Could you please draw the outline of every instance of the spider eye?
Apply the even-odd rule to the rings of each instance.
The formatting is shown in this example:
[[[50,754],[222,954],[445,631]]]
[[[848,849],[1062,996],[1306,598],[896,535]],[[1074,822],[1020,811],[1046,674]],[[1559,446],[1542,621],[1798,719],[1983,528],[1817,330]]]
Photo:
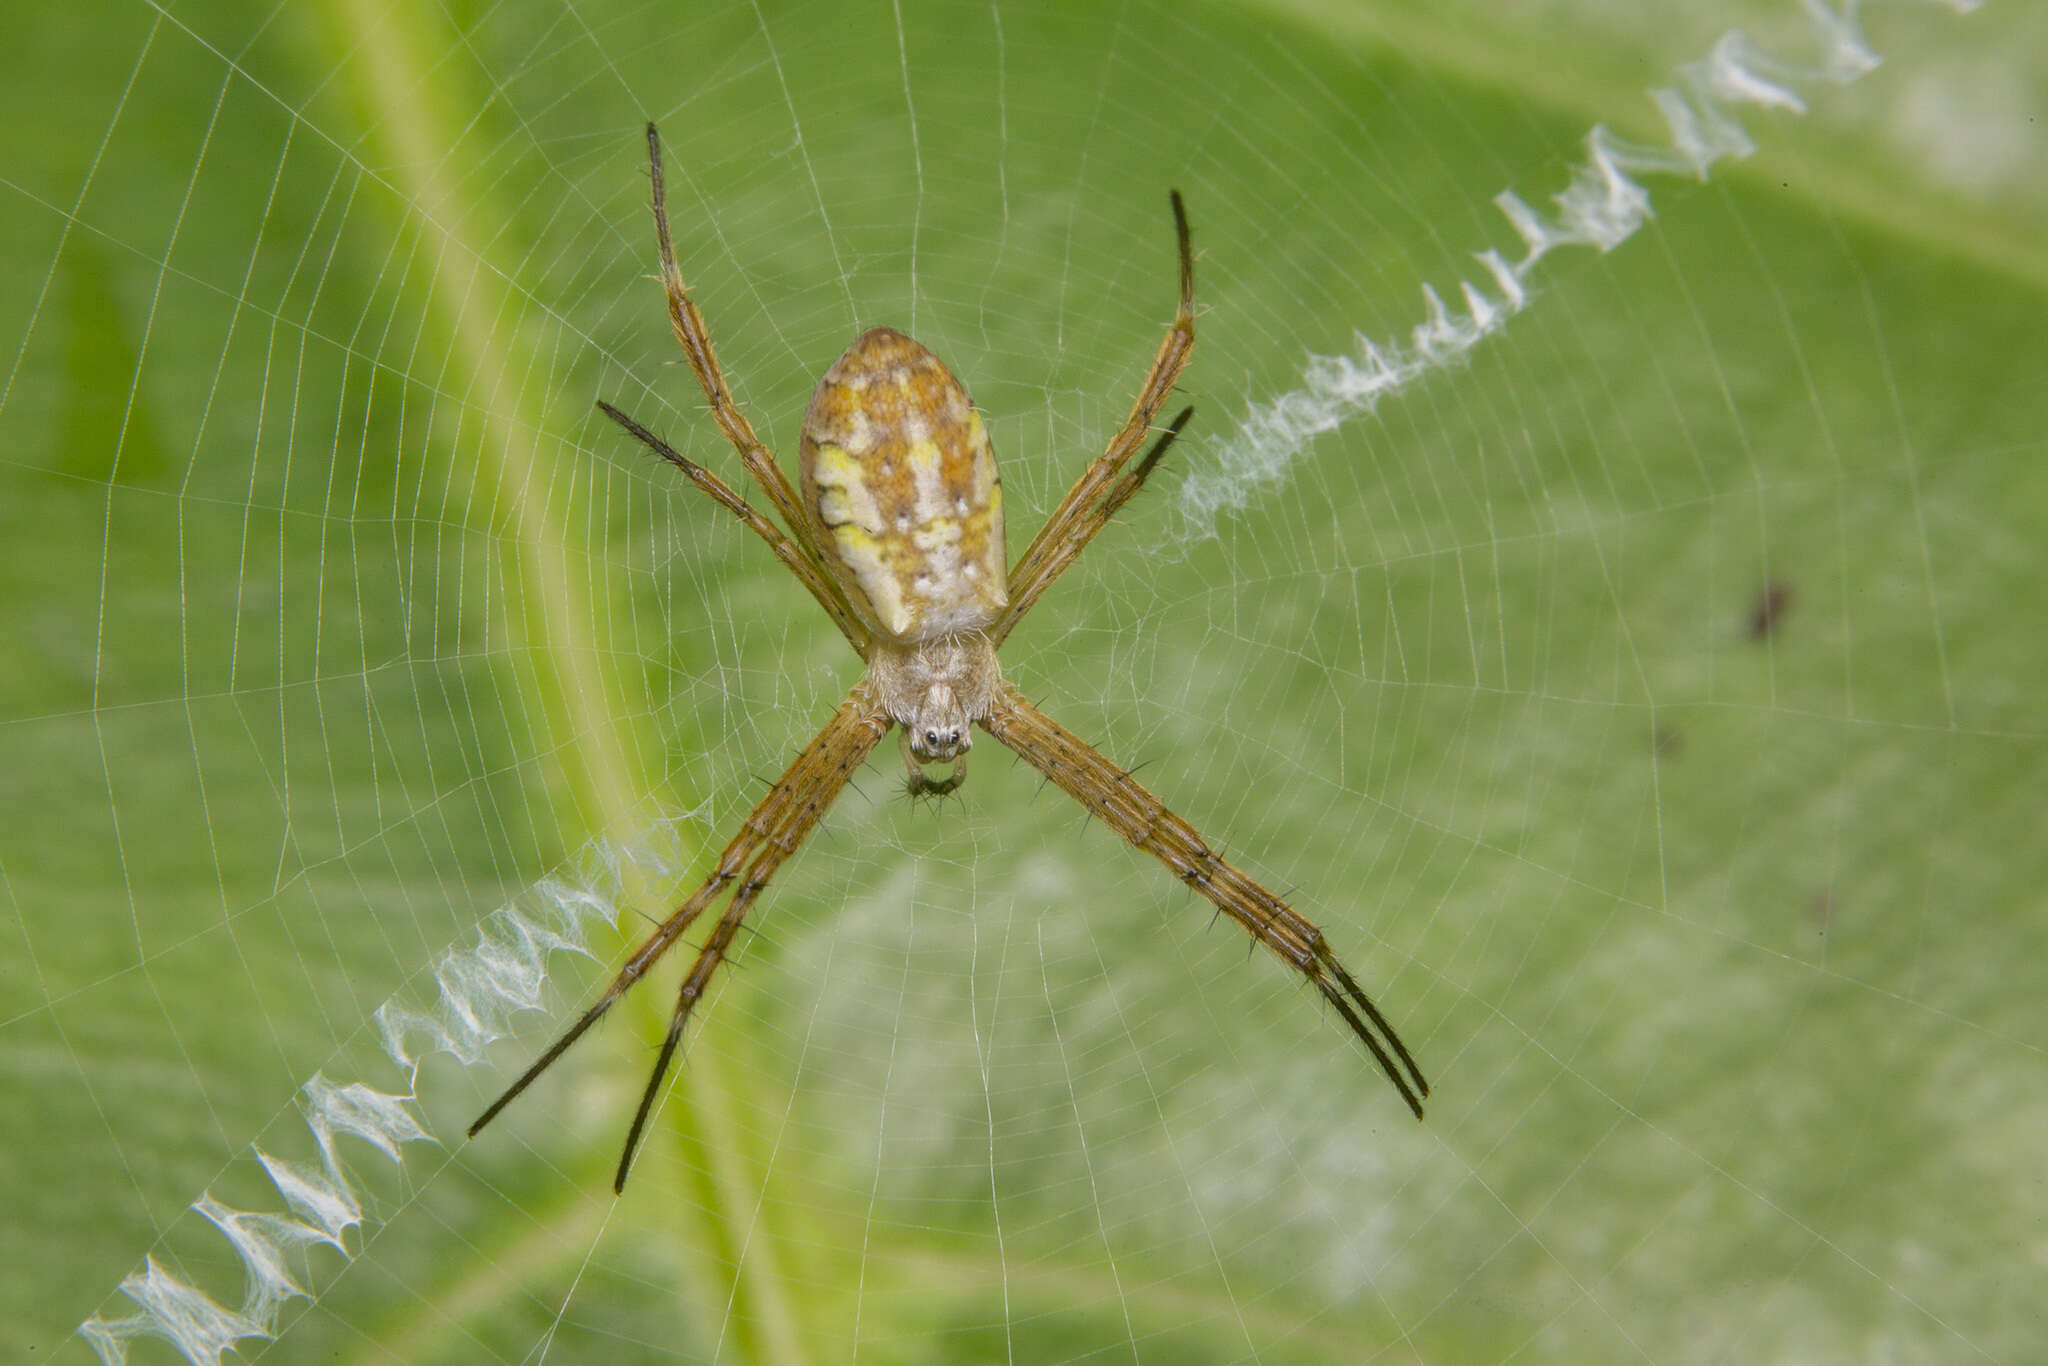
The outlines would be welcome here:
[[[928,729],[925,733],[924,737],[928,747],[936,747],[939,742],[939,738],[938,733],[934,730]]]

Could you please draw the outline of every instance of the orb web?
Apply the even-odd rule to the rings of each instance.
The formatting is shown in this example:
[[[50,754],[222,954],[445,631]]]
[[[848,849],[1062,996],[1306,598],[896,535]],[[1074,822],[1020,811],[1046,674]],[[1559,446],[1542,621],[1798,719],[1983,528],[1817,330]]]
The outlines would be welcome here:
[[[9,1345],[100,1359],[1218,1360],[2024,1356],[2030,1305],[1997,1266],[2038,1262],[2041,1032],[2028,984],[2040,729],[2027,623],[2038,603],[2043,166],[2034,142],[2042,21],[2017,7],[1837,6],[1700,6],[1652,31],[1626,7],[1316,13],[800,5],[697,16],[633,8],[135,8],[100,24],[42,15],[16,58],[5,159],[9,597],[8,1003]],[[843,641],[758,544],[593,413],[604,397],[738,484],[662,317],[638,126],[662,123],[679,252],[741,402],[787,463],[815,375],[865,325],[901,325],[947,360],[984,409],[1023,537],[1119,421],[1174,305],[1168,186],[1186,194],[1201,255],[1195,421],[1166,470],[1005,646],[1009,675],[1324,928],[1417,1052],[1437,1091],[1421,1127],[1293,976],[989,743],[957,801],[911,808],[877,760],[763,901],[739,962],[700,1012],[624,1199],[607,1178],[677,978],[661,974],[476,1141],[461,1130],[682,892],[857,675]]]

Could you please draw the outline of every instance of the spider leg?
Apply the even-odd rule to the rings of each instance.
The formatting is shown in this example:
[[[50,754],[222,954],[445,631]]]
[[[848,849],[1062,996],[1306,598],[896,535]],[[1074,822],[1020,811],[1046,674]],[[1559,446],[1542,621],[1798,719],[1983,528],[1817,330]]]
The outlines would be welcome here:
[[[794,537],[801,554],[811,561],[817,576],[829,583],[815,541],[814,521],[805,514],[797,494],[733,398],[717,358],[703,315],[688,293],[677,264],[668,218],[660,140],[656,125],[650,122],[646,129],[650,163],[652,206],[657,232],[662,277],[672,329],[709,403],[713,419]]]
[[[869,638],[836,589],[811,558],[805,555],[781,530],[714,473],[684,456],[641,424],[611,404],[600,400],[596,406],[618,425],[680,471],[716,502],[731,512],[768,544],[777,557],[799,580],[826,611],[856,651],[866,658]]]
[[[1419,1119],[1430,1087],[1395,1030],[1333,953],[1319,928],[1210,849],[1191,825],[1165,808],[1155,796],[1102,755],[1042,713],[1012,687],[1004,685],[979,724],[1133,845],[1158,859],[1187,884],[1239,923],[1251,936],[1309,980],[1362,1041]]]
[[[1194,345],[1194,290],[1191,236],[1182,198],[1176,190],[1171,195],[1177,238],[1180,294],[1179,307],[1123,427],[1114,436],[1103,453],[1083,471],[1011,570],[1009,578],[1010,605],[989,631],[992,641],[1000,643],[1032,604],[1109,519],[1091,515],[1143,441],[1186,366]]]
[[[1184,408],[1164,429],[1144,457],[1131,470],[1123,474],[1095,506],[1084,513],[1073,534],[1058,543],[1046,556],[1044,571],[1022,588],[1013,582],[1010,587],[1010,603],[1006,616],[1013,622],[1020,619],[1102,529],[1106,526],[1145,482],[1191,418],[1193,407]]]
[[[697,960],[707,977],[706,956],[715,944],[721,957],[746,909],[777,867],[815,827],[842,788],[886,732],[889,722],[866,682],[860,683],[750,814],[724,850],[711,874],[633,953],[596,1002],[470,1125],[468,1135],[473,1137],[536,1080],[648,973],[694,922],[747,869],[746,879]],[[660,1080],[689,1005],[680,1005],[649,1092]],[[643,1113],[635,1122],[633,1137],[638,1137],[647,1102],[643,1101]]]
[[[653,212],[657,230],[663,284],[667,296],[672,329],[711,406],[713,418],[778,512],[794,527],[804,524],[795,492],[734,401],[719,364],[703,316],[687,292],[676,261],[666,205],[664,173],[658,129],[651,121],[647,126]]]
[[[802,807],[750,865],[745,880],[710,933],[683,982],[669,1025],[626,1137],[614,1181],[614,1193],[621,1193],[645,1127],[652,1113],[690,1013],[703,994],[716,968],[727,959],[729,948],[748,911],[773,874],[816,825],[830,801],[830,795],[814,799]]]

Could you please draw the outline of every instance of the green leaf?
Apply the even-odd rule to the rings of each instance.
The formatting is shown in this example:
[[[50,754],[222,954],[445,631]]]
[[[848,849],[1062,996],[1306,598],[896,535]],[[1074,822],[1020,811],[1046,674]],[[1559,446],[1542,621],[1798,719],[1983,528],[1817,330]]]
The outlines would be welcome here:
[[[332,4],[34,12],[0,60],[0,434],[1,636],[0,1319],[11,1358],[92,1357],[76,1325],[138,1312],[119,1287],[149,1263],[277,1334],[276,1359],[724,1361],[2025,1358],[2042,1216],[2041,661],[2048,184],[2037,127],[2048,31],[2029,7],[1873,7],[1858,32],[1881,66],[1824,65],[1823,7],[1500,5],[420,7]],[[886,747],[764,898],[738,962],[704,1004],[623,1200],[608,1178],[678,980],[671,963],[475,1141],[462,1130],[684,892],[859,674],[858,660],[763,546],[594,413],[602,397],[741,484],[670,334],[657,283],[641,126],[662,126],[677,252],[738,398],[788,468],[815,377],[863,326],[900,326],[944,356],[988,417],[1016,551],[1124,415],[1174,307],[1169,187],[1185,194],[1200,256],[1194,421],[1159,474],[1004,647],[1007,675],[1313,920],[1398,1027],[1434,1086],[1423,1126],[1290,970],[984,738],[957,800],[913,808]],[[620,928],[547,960],[550,982],[483,1067],[436,1054],[410,1077],[383,1055],[380,1005],[434,1006],[437,965],[572,885],[599,887]],[[273,1322],[212,1210],[287,1211],[257,1155],[322,1172],[303,1089],[314,1076],[405,1094],[439,1146],[336,1140],[331,1156],[361,1210],[336,1247],[292,1234]],[[1670,140],[1654,98],[1740,24],[1747,72],[1798,100],[1722,100],[1755,150],[1688,177],[1643,169]],[[1628,145],[1648,216],[1610,249],[1561,245],[1504,285],[1527,248],[1499,195],[1554,219],[1599,124]],[[1362,338],[1403,378],[1363,395]]]

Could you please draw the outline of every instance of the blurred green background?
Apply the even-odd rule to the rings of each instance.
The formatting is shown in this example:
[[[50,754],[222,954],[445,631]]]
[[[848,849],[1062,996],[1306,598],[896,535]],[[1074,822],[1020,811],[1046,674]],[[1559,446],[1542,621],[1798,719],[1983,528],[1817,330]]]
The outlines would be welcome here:
[[[1559,250],[1504,333],[1312,444],[1210,532],[1175,511],[1184,473],[1213,474],[1237,419],[1364,335],[1398,341],[1515,236],[1491,201],[1503,189],[1547,209],[1596,123],[1648,142],[1664,133],[1646,94],[1737,24],[1795,65],[1817,50],[1798,5],[994,5],[233,4],[31,7],[0,56],[0,795],[0,1343],[10,1360],[91,1359],[74,1332],[147,1257],[236,1308],[241,1263],[191,1202],[279,1209],[250,1149],[313,1160],[293,1098],[313,1074],[403,1090],[370,1021],[496,907],[665,815],[698,869],[858,674],[836,633],[762,548],[592,415],[607,396],[737,481],[668,335],[653,270],[640,123],[663,124],[678,249],[742,401],[788,461],[810,383],[862,326],[903,326],[944,356],[990,415],[1017,549],[1123,412],[1173,307],[1167,187],[1186,193],[1201,253],[1195,425],[1158,481],[1005,649],[1010,676],[1323,926],[1417,1051],[1437,1096],[1417,1127],[1333,1017],[1203,906],[987,743],[957,804],[910,808],[884,752],[766,899],[740,967],[713,996],[623,1201],[608,1176],[676,979],[673,967],[476,1142],[461,1127],[604,976],[624,937],[555,960],[547,1002],[481,1069],[434,1058],[416,1080],[435,1138],[393,1164],[345,1141],[366,1209],[348,1250],[307,1250],[267,1359],[364,1361],[1647,1361],[2038,1359],[2048,1230],[2042,699],[2048,19],[2034,6],[1883,5],[1863,15],[1883,66],[1849,85],[1796,81],[1812,108],[1746,114],[1758,153],[1697,181],[1646,177],[1656,217],[1616,251]],[[681,867],[632,898],[628,935],[690,879]]]

